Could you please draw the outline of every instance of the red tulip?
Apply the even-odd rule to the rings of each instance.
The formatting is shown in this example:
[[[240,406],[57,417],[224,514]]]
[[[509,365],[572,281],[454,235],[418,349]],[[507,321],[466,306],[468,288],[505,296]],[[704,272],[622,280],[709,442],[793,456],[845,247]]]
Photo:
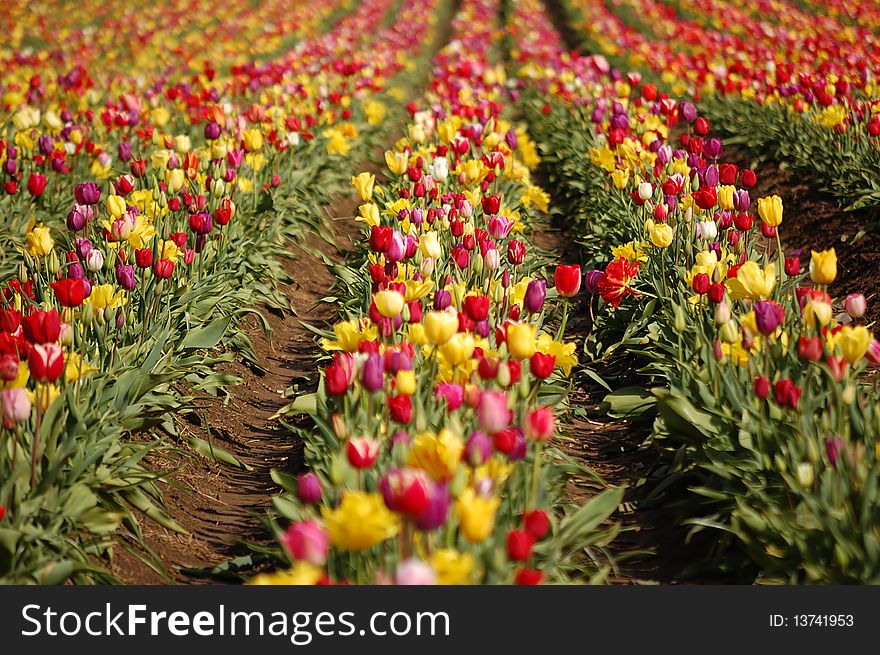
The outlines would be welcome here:
[[[527,561],[531,556],[535,538],[528,532],[524,530],[516,529],[509,532],[506,539],[507,552],[509,560],[518,561]]]
[[[15,310],[9,309],[0,309],[0,333],[12,333],[16,331],[20,325],[21,313]]]
[[[380,443],[376,440],[366,437],[356,437],[348,441],[346,454],[349,462],[352,466],[358,469],[364,469],[372,467],[378,458]]]
[[[391,397],[387,400],[390,415],[392,420],[398,423],[405,424],[409,423],[412,418],[413,412],[412,400],[410,396],[403,394]]]
[[[769,396],[770,386],[769,380],[763,376],[758,376],[754,379],[753,388],[755,393],[760,399],[764,400]]]
[[[465,297],[462,306],[464,312],[472,321],[476,322],[487,319],[490,305],[489,298],[485,296],[472,296]]]
[[[800,358],[806,361],[819,361],[823,353],[823,346],[821,337],[808,337],[800,336],[798,344],[798,354]]]
[[[757,183],[757,178],[756,174],[752,171],[748,169],[743,169],[741,176],[742,185],[748,188],[754,187]]]
[[[175,264],[172,261],[164,259],[160,259],[155,262],[153,269],[155,276],[160,279],[167,279],[171,277],[174,271]]]
[[[530,370],[535,377],[539,379],[546,379],[553,371],[556,359],[555,355],[541,353],[536,351],[530,360]]]
[[[57,309],[47,310],[43,310],[37,311],[29,316],[22,317],[21,321],[25,338],[32,344],[45,344],[57,341],[60,335],[60,317]]]
[[[542,510],[533,510],[523,514],[523,522],[525,530],[537,540],[540,540],[548,534],[550,527],[550,522],[547,513]]]
[[[581,285],[582,277],[580,265],[558,265],[554,273],[554,282],[558,294],[563,297],[573,297],[579,292]]]
[[[50,383],[54,382],[60,377],[64,370],[64,359],[61,347],[53,343],[48,343],[44,344],[37,344],[31,351],[28,358],[28,362],[31,378],[38,382]]]
[[[543,579],[543,573],[539,570],[527,568],[523,568],[516,573],[515,578],[515,584],[520,585],[539,585]]]
[[[153,252],[151,248],[140,248],[135,251],[135,259],[136,263],[139,268],[148,268],[152,266],[153,262]]]
[[[44,191],[47,181],[45,176],[37,173],[33,173],[28,177],[27,187],[30,194],[35,197],[40,196]]]
[[[707,273],[699,273],[694,276],[692,283],[693,290],[698,294],[703,295],[709,291],[710,283],[710,279]]]
[[[67,278],[55,282],[51,282],[51,286],[60,305],[67,307],[77,307],[82,304],[86,296],[86,283],[81,279],[75,279]]]

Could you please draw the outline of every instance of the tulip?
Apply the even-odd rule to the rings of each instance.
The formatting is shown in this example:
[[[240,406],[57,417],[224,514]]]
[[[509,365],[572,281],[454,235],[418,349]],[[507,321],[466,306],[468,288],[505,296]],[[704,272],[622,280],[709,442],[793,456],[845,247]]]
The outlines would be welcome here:
[[[490,459],[492,455],[492,439],[485,433],[480,431],[476,431],[471,434],[466,443],[464,453],[464,458],[471,466],[476,467],[480,466]]]
[[[31,414],[32,405],[25,388],[14,388],[4,390],[0,396],[4,421],[7,426],[11,426],[28,420]]]
[[[753,386],[753,390],[758,397],[763,400],[769,396],[770,388],[770,382],[765,376],[758,376],[754,379]]]
[[[531,556],[535,540],[534,536],[525,530],[514,529],[509,532],[506,539],[506,546],[508,558],[514,561],[527,561]]]
[[[575,296],[580,289],[581,283],[581,269],[579,265],[558,265],[554,272],[554,282],[558,295],[567,298]]]
[[[837,437],[825,440],[826,452],[829,462],[833,468],[836,465],[839,459],[840,452],[844,444],[843,438]]]
[[[472,543],[481,543],[489,537],[494,529],[496,513],[500,503],[500,499],[496,497],[488,497],[478,496],[473,489],[468,488],[460,494],[456,503],[456,513],[459,519],[460,530],[465,539]]]
[[[351,181],[363,201],[368,202],[372,197],[376,176],[367,172],[362,172],[356,176],[351,177]]]
[[[33,228],[25,236],[28,254],[35,258],[48,256],[52,251],[54,247],[54,242],[51,236],[50,229],[40,225]]]
[[[716,222],[712,219],[707,221],[702,221],[697,224],[697,227],[699,238],[706,241],[712,241],[717,237],[718,229]]]
[[[321,523],[316,519],[307,519],[290,524],[279,540],[294,560],[308,562],[316,566],[323,566],[326,562],[330,544],[329,536]]]
[[[867,350],[865,354],[865,358],[870,364],[875,365],[880,365],[880,343],[877,339],[873,339]]]
[[[86,287],[83,279],[75,279],[67,278],[50,284],[53,290],[58,303],[64,307],[77,307],[82,304],[86,296]]]
[[[845,303],[845,311],[852,319],[861,318],[866,312],[867,307],[864,295],[860,293],[851,293],[846,296]]]
[[[784,261],[784,270],[787,275],[793,277],[798,275],[800,271],[800,261],[799,257],[787,257]]]
[[[62,348],[54,343],[48,343],[44,344],[35,344],[31,350],[28,357],[28,362],[31,378],[38,382],[49,383],[55,382],[60,377],[64,370],[64,358]]]
[[[546,292],[546,282],[543,280],[531,280],[528,284],[523,303],[523,307],[526,312],[533,314],[541,311],[545,302]]]
[[[448,518],[448,513],[451,497],[446,485],[432,481],[429,487],[429,498],[427,507],[415,517],[415,527],[422,531],[429,531],[434,530],[446,525]]]
[[[789,409],[796,410],[802,391],[798,386],[794,384],[792,380],[787,378],[782,378],[773,385],[774,395],[776,403]]]
[[[527,438],[537,441],[546,441],[553,435],[555,428],[555,417],[552,409],[548,407],[539,407],[526,414],[525,427],[525,434]]]
[[[782,200],[777,194],[769,197],[763,197],[758,199],[758,213],[763,223],[770,227],[776,228],[782,223],[783,215],[783,207]]]
[[[427,509],[430,503],[434,484],[426,472],[418,469],[410,468],[393,468],[384,474],[379,482],[379,489],[388,508],[397,513],[413,517],[418,515]]]
[[[143,269],[150,268],[153,263],[153,252],[151,248],[145,248],[136,249],[135,254],[135,260],[138,267]]]
[[[435,395],[438,400],[442,397],[446,402],[449,411],[454,411],[462,405],[464,396],[464,390],[459,384],[442,383],[437,385],[435,391]]]
[[[387,318],[392,318],[400,315],[404,305],[404,296],[396,291],[385,290],[379,292],[374,295],[373,299],[380,314]]]
[[[175,265],[172,261],[164,259],[158,259],[153,266],[153,271],[155,276],[160,279],[167,279],[171,277],[174,271]]]
[[[499,432],[509,425],[511,418],[511,412],[508,406],[508,398],[506,393],[502,391],[483,391],[480,397],[477,407],[477,419],[480,429],[488,433],[494,433]]]
[[[60,334],[60,317],[57,310],[54,309],[50,310],[39,310],[30,315],[21,318],[21,323],[24,336],[31,344],[46,344],[56,342]]]
[[[508,242],[508,246],[507,257],[508,261],[511,265],[518,266],[522,264],[524,260],[526,252],[526,248],[523,243],[515,239]]]
[[[488,317],[490,306],[490,299],[485,296],[479,296],[469,295],[464,300],[462,304],[462,308],[466,315],[472,320],[476,322],[484,320]]]
[[[545,379],[551,375],[555,366],[556,359],[555,355],[536,352],[530,357],[530,371],[536,378],[541,380]]]
[[[368,356],[361,369],[360,381],[365,390],[372,393],[379,391],[384,387],[383,365],[382,358],[377,354],[373,353]]]
[[[834,247],[829,250],[818,252],[814,250],[811,251],[811,257],[809,269],[811,279],[815,284],[824,285],[831,284],[835,279],[837,275],[837,258]]]
[[[394,575],[394,584],[399,585],[435,585],[437,582],[437,574],[433,567],[429,564],[415,558],[405,560],[401,561],[398,565]]]
[[[43,192],[47,183],[47,179],[44,175],[32,172],[28,178],[27,185],[28,192],[34,197],[40,196]]]
[[[527,323],[511,323],[507,329],[507,344],[509,352],[515,359],[522,360],[531,358],[535,353],[536,349],[535,332],[535,327]]]
[[[548,534],[550,527],[550,521],[547,513],[542,510],[533,510],[523,513],[523,524],[525,529],[535,540],[539,540],[543,538]]]
[[[873,335],[868,329],[861,325],[845,325],[840,329],[835,338],[835,344],[840,350],[845,360],[851,364],[855,363],[862,359],[873,342]]]
[[[773,334],[776,330],[784,321],[784,311],[782,307],[773,301],[759,301],[754,304],[755,317],[758,329],[762,334],[767,335]]]
[[[423,321],[425,330],[425,334],[429,342],[435,345],[442,345],[451,339],[458,329],[458,320],[456,314],[452,312],[440,311],[429,311],[425,316]]]
[[[800,336],[798,343],[798,356],[805,361],[820,361],[823,354],[823,345],[820,337],[810,337]]]
[[[697,273],[692,280],[692,287],[695,292],[700,295],[706,294],[708,292],[710,284],[710,279],[707,273]]]
[[[317,475],[311,471],[300,475],[297,480],[297,496],[300,501],[306,504],[315,504],[320,502],[322,495],[322,490],[320,481]]]
[[[18,330],[21,320],[21,312],[11,309],[4,309],[0,308],[0,333],[12,333]]]
[[[354,437],[348,441],[346,451],[347,459],[352,466],[358,469],[366,469],[372,467],[378,459],[380,445],[379,441],[366,437]]]

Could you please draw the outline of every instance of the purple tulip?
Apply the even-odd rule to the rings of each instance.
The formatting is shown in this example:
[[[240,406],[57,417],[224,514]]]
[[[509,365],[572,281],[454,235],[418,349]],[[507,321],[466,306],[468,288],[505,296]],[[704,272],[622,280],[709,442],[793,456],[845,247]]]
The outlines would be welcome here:
[[[691,103],[686,101],[679,104],[679,112],[682,119],[691,125],[695,121],[698,115],[696,107]]]
[[[831,439],[826,439],[825,445],[826,447],[826,453],[830,463],[833,467],[836,466],[839,459],[840,453],[844,443],[842,437],[835,437]]]
[[[599,281],[604,273],[604,271],[598,269],[590,270],[585,277],[585,288],[589,293],[594,294],[599,293],[599,286],[598,288]]]
[[[376,392],[382,389],[384,384],[383,373],[383,365],[382,358],[377,354],[373,353],[368,357],[361,370],[361,382],[364,388],[369,392]]]
[[[81,260],[85,260],[89,254],[94,248],[92,243],[89,239],[83,238],[78,238],[76,242],[75,248],[78,256]]]
[[[480,466],[486,462],[492,455],[493,451],[493,445],[492,440],[486,433],[479,431],[474,431],[468,439],[465,448],[465,458],[474,467]]]
[[[706,156],[713,159],[717,159],[721,154],[723,148],[720,140],[713,137],[705,143],[703,151]]]
[[[739,189],[734,192],[733,200],[735,210],[739,212],[746,212],[750,206],[750,195],[747,189]]]
[[[546,296],[546,282],[543,280],[534,280],[529,282],[523,302],[523,307],[527,313],[538,313],[543,307]]]
[[[75,184],[74,193],[77,203],[81,205],[93,205],[98,203],[100,199],[101,191],[97,184],[90,182]]]
[[[707,167],[703,176],[703,180],[707,186],[717,186],[719,182],[719,175],[717,166],[712,164]]]
[[[430,487],[429,500],[428,506],[419,514],[415,518],[415,524],[417,528],[422,531],[429,531],[434,530],[446,524],[450,502],[450,495],[445,485],[437,483],[433,483]]]
[[[433,306],[434,310],[442,311],[451,305],[452,299],[451,291],[440,289],[434,293]]]
[[[506,132],[505,136],[505,140],[508,146],[512,150],[516,150],[518,143],[518,138],[515,130],[512,128]]]
[[[126,162],[130,161],[132,158],[132,144],[128,141],[120,141],[118,148],[118,155],[120,160]]]
[[[214,140],[218,139],[221,133],[221,126],[217,122],[211,121],[205,125],[204,131],[204,135],[207,140]]]
[[[116,266],[116,280],[123,289],[130,291],[136,287],[136,279],[134,266],[129,264],[120,264]]]
[[[312,472],[307,472],[299,476],[297,480],[297,488],[296,493],[299,500],[306,504],[314,504],[320,502],[322,495],[322,489],[320,481],[317,475]]]
[[[778,327],[784,320],[784,311],[782,307],[774,302],[768,301],[757,301],[753,306],[755,314],[757,327],[760,332],[765,335],[769,335],[775,332]]]

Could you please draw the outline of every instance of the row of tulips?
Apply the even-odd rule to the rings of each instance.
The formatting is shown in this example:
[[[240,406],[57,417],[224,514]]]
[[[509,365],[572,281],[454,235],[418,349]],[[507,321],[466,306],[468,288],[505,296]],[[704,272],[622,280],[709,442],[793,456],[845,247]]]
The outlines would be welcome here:
[[[867,367],[880,363],[880,346],[862,320],[867,303],[859,293],[835,300],[827,291],[837,274],[835,251],[812,252],[808,262],[784,255],[781,233],[789,219],[781,197],[752,197],[757,174],[723,161],[723,147],[691,103],[668,97],[635,73],[625,75],[601,58],[568,55],[536,0],[517,0],[510,30],[521,77],[528,81],[526,109],[562,203],[594,259],[595,270],[586,276],[586,289],[598,297],[599,312],[587,345],[596,357],[624,353],[640,360],[644,387],[626,387],[609,394],[605,403],[611,416],[652,421],[651,441],[664,457],[654,481],[656,499],[679,510],[695,533],[711,529],[701,566],[750,580],[801,582],[876,582],[880,577],[880,417],[876,376],[866,376]]]
[[[711,3],[700,0],[677,0],[669,4],[655,0],[618,0],[612,4],[599,0],[566,0],[570,21],[583,37],[585,49],[606,55],[621,69],[641,69],[659,88],[679,97],[690,96],[719,130],[733,136],[759,154],[771,153],[776,160],[811,173],[816,183],[831,190],[845,207],[880,207],[880,194],[874,181],[880,171],[880,111],[876,81],[880,51],[876,38],[869,30],[839,25],[832,19],[818,20],[786,3],[775,3],[773,12],[759,0],[744,3]],[[768,22],[767,15],[778,17],[779,23]]]
[[[577,469],[553,445],[575,357],[575,344],[563,341],[569,300],[581,291],[580,266],[559,265],[546,278],[527,236],[532,216],[547,208],[547,195],[532,181],[531,170],[540,162],[529,134],[509,121],[513,99],[503,65],[498,0],[461,0],[450,43],[435,57],[430,91],[422,102],[410,106],[411,121],[404,137],[385,153],[386,183],[365,171],[351,179],[362,202],[357,220],[366,228],[356,264],[341,271],[340,300],[347,312],[320,343],[333,356],[323,371],[323,383],[317,395],[297,397],[289,412],[309,411],[315,426],[303,432],[310,471],[295,479],[276,472],[276,480],[288,489],[274,501],[287,525],[277,525],[280,548],[275,554],[290,567],[253,578],[254,584],[374,583],[441,584],[562,581],[588,573],[599,579],[608,569],[596,569],[587,557],[614,534],[599,525],[619,503],[619,490],[605,491],[580,508],[569,507],[562,492],[567,473]]]
[[[302,42],[277,67],[278,81],[254,71],[255,89],[243,92],[232,80],[197,98],[205,113],[179,111],[178,82],[156,79],[158,93],[125,99],[131,132],[96,118],[92,109],[72,110],[27,97],[12,113],[10,146],[4,149],[4,174],[18,175],[88,143],[82,159],[72,158],[70,170],[54,171],[52,182],[6,198],[3,207],[14,227],[17,217],[31,217],[16,255],[3,260],[13,271],[0,285],[0,395],[3,404],[0,437],[0,579],[22,581],[107,580],[106,559],[112,555],[119,529],[139,533],[136,509],[170,529],[183,531],[161,508],[160,475],[144,465],[144,457],[168,447],[158,427],[202,453],[234,465],[241,465],[221,448],[179,431],[173,417],[194,410],[193,394],[216,393],[237,380],[215,369],[236,355],[255,360],[248,337],[233,327],[260,302],[283,310],[287,303],[275,286],[287,277],[276,258],[284,253],[284,240],[321,221],[320,206],[346,181],[349,158],[362,157],[384,138],[386,104],[407,86],[435,37],[438,3],[403,2],[389,24],[374,33],[364,29],[394,8],[389,0],[368,0],[336,22],[329,34]],[[118,160],[101,162],[99,153],[118,152]],[[151,107],[144,122],[134,106]],[[135,431],[154,438],[130,440]],[[221,344],[225,352],[204,355]]]

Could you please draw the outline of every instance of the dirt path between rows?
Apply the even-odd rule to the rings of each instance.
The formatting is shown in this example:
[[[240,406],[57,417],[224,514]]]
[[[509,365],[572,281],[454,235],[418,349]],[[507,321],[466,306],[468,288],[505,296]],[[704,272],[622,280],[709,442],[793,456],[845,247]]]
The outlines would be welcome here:
[[[151,463],[161,470],[180,468],[161,488],[168,511],[191,535],[181,535],[144,520],[144,539],[176,582],[192,581],[180,568],[212,566],[247,552],[241,540],[264,541],[269,539],[261,520],[277,487],[270,477],[272,468],[295,472],[302,468],[301,443],[272,416],[290,401],[283,391],[294,384],[307,391],[313,391],[317,383],[315,335],[300,323],[323,324],[333,317],[334,308],[320,299],[328,295],[336,279],[317,254],[322,252],[335,262],[342,262],[357,232],[357,224],[352,219],[357,206],[353,197],[345,197],[327,208],[326,239],[312,234],[293,248],[292,257],[282,263],[293,281],[282,290],[296,313],[263,312],[272,330],[269,339],[253,317],[242,326],[252,341],[258,359],[265,371],[236,361],[223,367],[222,371],[242,378],[242,383],[230,389],[228,405],[217,401],[181,422],[181,430],[209,440],[253,468],[245,471],[184,452],[172,460],[156,459]],[[147,584],[169,581],[138,558],[122,551],[114,563],[113,571],[123,582]]]

